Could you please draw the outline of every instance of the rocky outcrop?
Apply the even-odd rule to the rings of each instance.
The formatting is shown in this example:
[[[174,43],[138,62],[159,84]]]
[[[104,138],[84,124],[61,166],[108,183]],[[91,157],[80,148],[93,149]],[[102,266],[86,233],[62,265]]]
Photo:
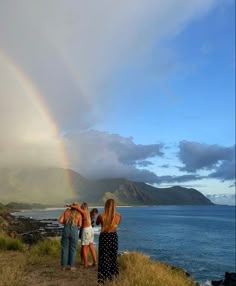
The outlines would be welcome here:
[[[24,243],[29,244],[37,243],[38,241],[46,238],[60,236],[62,231],[62,227],[57,223],[57,220],[45,220],[39,221],[34,219],[21,216],[16,217],[7,212],[2,212],[0,215],[0,224],[1,230],[8,234],[11,238],[17,238],[21,239]]]

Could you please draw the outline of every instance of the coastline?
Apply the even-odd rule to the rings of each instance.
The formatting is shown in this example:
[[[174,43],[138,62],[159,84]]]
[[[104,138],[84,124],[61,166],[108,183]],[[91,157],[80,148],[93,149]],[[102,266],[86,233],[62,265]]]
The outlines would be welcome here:
[[[12,213],[5,211],[6,212],[0,213],[0,217],[1,229],[8,235],[13,238],[19,239],[24,243],[30,245],[34,244],[38,242],[47,238],[53,237],[57,237],[61,236],[62,230],[62,226],[58,224],[57,219],[33,219],[33,218],[20,215],[15,215]]]
[[[43,226],[46,226],[47,228],[47,224],[52,220],[50,219],[45,220],[43,219],[32,219],[28,218],[26,219],[22,219],[22,214],[24,217],[24,212],[21,212],[17,214],[17,215],[21,216],[19,220],[23,223],[29,224],[33,224],[37,225],[38,224],[38,228],[40,228],[39,224],[38,223],[42,223],[43,221]],[[208,279],[217,279],[220,274],[223,274],[223,272],[218,272],[218,275],[216,276],[212,276],[209,271],[209,277],[208,275],[204,277],[204,279],[198,277],[196,278],[199,283],[202,283]],[[44,232],[48,232],[48,237],[50,237],[54,236],[49,233],[51,232],[50,228]],[[170,263],[167,262],[169,266],[170,265],[178,265],[178,263],[175,263],[170,261]],[[131,249],[137,249],[138,252],[141,251],[136,248],[136,244],[135,243],[134,248],[129,248],[131,252],[133,250]],[[47,238],[47,235],[44,234],[40,239],[43,239]],[[182,266],[182,269],[187,269],[187,271],[189,271],[188,267],[186,267]],[[161,261],[158,257],[153,261]],[[34,236],[34,231],[30,233],[28,232],[29,235],[33,234]],[[190,272],[193,277],[197,277],[192,273],[194,272]],[[124,248],[120,248],[122,253],[122,251],[125,251]],[[51,219],[54,220],[56,221],[57,224],[57,219]],[[150,256],[149,252],[148,254],[147,252],[147,256]],[[21,234],[23,233],[20,233],[19,237],[21,237]],[[27,244],[32,244],[32,242],[30,242]],[[57,210],[59,209],[57,208],[53,208]],[[169,213],[169,208],[168,210],[168,215]],[[133,212],[131,209],[131,213],[133,213]],[[35,211],[39,211],[38,209]],[[45,209],[42,211],[46,211]],[[50,217],[50,213],[48,213],[49,215]],[[125,209],[124,212],[126,213]],[[35,243],[34,240],[33,243]],[[146,253],[144,252],[143,252],[141,253]],[[202,284],[200,285],[205,285],[203,284]],[[197,270],[196,273],[198,272]]]
[[[44,235],[39,235],[38,230],[44,228],[44,232],[47,231],[44,227],[48,226],[48,221],[43,222],[40,220],[32,219],[20,216],[18,217],[13,216],[9,213],[5,213],[3,217],[0,213],[0,216],[7,222],[5,230],[11,238],[15,239],[19,239],[23,241],[29,247],[27,251],[31,249],[35,246],[37,247],[37,243],[43,240],[47,243],[48,238],[53,244],[55,243],[59,245],[58,239],[51,240],[51,236]],[[151,265],[155,264],[159,267],[164,267],[165,275],[171,276],[168,279],[171,279],[172,274],[174,278],[177,271],[183,280],[189,281],[189,280],[193,281],[191,285],[198,285],[190,275],[183,269],[175,266],[150,259],[151,258],[147,256],[136,252],[129,251],[129,252],[119,254],[119,259],[125,260],[125,261],[130,259],[130,257],[135,256],[135,260],[138,267],[142,264],[141,260],[144,259]],[[49,258],[45,257],[45,261],[47,265],[47,271],[49,272],[53,271],[53,272],[57,273],[56,268],[58,268],[59,258],[53,260],[53,261]],[[43,268],[44,273],[45,269],[41,258],[38,265],[33,272],[38,271]],[[83,268],[83,279],[88,279],[84,276],[89,276],[88,271]],[[95,270],[95,280],[96,278],[96,273],[97,269],[93,268],[92,270],[93,274]],[[29,277],[25,279],[31,279],[32,275],[25,274]],[[78,266],[80,272],[82,271],[81,266]],[[31,265],[27,264],[31,269],[34,264]],[[131,263],[130,267],[136,268]],[[31,285],[41,285],[39,284],[34,284]],[[124,276],[121,278],[124,279]],[[126,279],[130,279],[129,277]],[[153,275],[154,278],[154,272]]]

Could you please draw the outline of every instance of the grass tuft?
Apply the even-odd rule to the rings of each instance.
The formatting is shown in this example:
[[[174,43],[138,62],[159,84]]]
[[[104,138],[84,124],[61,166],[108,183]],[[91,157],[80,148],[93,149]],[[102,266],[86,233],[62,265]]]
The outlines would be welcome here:
[[[106,285],[113,286],[168,286],[195,286],[194,281],[187,277],[182,270],[178,269],[174,269],[170,266],[150,260],[147,256],[137,253],[128,253],[130,254],[121,255],[119,259],[120,273],[119,277]]]
[[[57,258],[60,257],[61,248],[60,241],[55,239],[56,240],[52,239],[50,240],[48,239],[41,241],[34,245],[30,251],[30,255],[33,256],[49,256]]]
[[[19,239],[11,238],[3,234],[1,234],[0,237],[0,250],[11,250],[20,251],[24,251],[26,247],[25,246]]]
[[[3,254],[7,252],[3,252],[2,256],[0,257],[4,256],[5,260],[0,259],[0,285],[3,286],[21,286],[25,285],[24,283],[24,279],[25,259],[24,254],[17,252],[11,253],[13,252],[9,252],[9,256],[6,256]],[[17,253],[18,255],[15,254]]]

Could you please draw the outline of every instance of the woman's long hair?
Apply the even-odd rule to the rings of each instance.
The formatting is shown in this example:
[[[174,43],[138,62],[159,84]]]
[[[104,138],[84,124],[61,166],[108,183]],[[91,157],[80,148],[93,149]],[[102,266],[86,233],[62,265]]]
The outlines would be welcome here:
[[[108,199],[105,203],[104,211],[102,216],[103,220],[103,225],[102,230],[108,230],[112,228],[115,224],[115,218],[116,208],[114,199]]]
[[[81,209],[83,209],[85,211],[84,218],[88,223],[90,226],[91,222],[90,213],[88,208],[88,204],[85,202],[81,205]]]
[[[70,214],[68,218],[67,223],[71,224],[72,225],[77,225],[78,221],[78,211],[72,208],[70,211]],[[79,203],[75,202],[71,205],[74,206],[79,206]]]

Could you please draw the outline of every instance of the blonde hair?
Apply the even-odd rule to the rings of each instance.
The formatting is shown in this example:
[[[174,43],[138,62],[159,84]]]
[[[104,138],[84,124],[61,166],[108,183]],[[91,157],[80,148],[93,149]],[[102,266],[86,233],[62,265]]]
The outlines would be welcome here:
[[[72,225],[77,225],[78,221],[78,217],[79,217],[78,211],[72,208],[71,210],[70,208],[70,214],[67,220],[67,223],[70,223]],[[79,203],[77,202],[75,202],[71,205],[74,206],[79,206]]]
[[[85,212],[84,217],[88,223],[89,224],[91,224],[90,211],[89,213],[88,204],[85,202],[83,202],[81,206],[81,210],[82,208]]]
[[[114,199],[109,199],[105,202],[104,211],[102,215],[103,221],[102,231],[107,230],[108,230],[112,228],[115,224],[115,220],[116,208]]]

